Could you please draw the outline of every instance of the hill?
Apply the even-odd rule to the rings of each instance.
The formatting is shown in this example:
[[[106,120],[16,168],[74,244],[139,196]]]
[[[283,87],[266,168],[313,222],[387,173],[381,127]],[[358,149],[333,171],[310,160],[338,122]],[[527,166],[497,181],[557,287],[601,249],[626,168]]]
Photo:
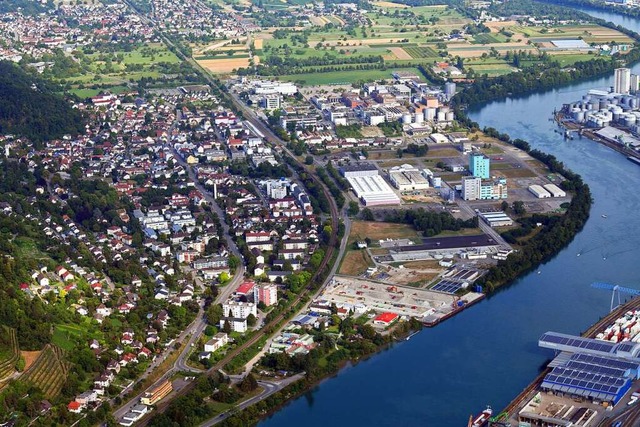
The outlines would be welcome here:
[[[26,137],[34,141],[40,141],[59,138],[66,134],[78,134],[83,130],[84,121],[80,112],[72,108],[70,104],[55,92],[55,87],[50,83],[38,77],[30,75],[9,61],[1,61],[0,66],[0,134],[12,134],[22,137]]]

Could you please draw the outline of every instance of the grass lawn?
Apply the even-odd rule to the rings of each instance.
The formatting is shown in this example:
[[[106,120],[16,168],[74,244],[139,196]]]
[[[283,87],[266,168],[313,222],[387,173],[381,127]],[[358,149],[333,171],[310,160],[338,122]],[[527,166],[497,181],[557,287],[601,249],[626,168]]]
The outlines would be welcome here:
[[[75,342],[80,339],[84,332],[79,326],[73,325],[56,325],[53,334],[52,339],[52,343],[61,348],[68,351],[72,351],[75,346]]]
[[[456,231],[450,230],[446,230],[433,237],[441,237],[464,236],[470,236],[484,234],[479,228],[463,228],[463,229]]]
[[[363,240],[367,237],[374,241],[390,238],[393,239],[419,239],[419,236],[416,230],[411,226],[407,224],[402,224],[379,222],[357,221],[353,221],[347,245],[351,245],[358,240]]]
[[[339,273],[353,276],[357,276],[365,272],[368,267],[373,267],[374,263],[370,258],[365,250],[351,250],[346,252],[344,257],[341,263]]]
[[[354,71],[340,71],[321,73],[314,73],[287,75],[279,76],[280,80],[288,81],[299,82],[306,86],[336,84],[349,84],[360,81],[371,81],[387,79],[391,79],[393,70],[356,70]],[[408,71],[422,75],[416,68],[403,68],[402,71]]]

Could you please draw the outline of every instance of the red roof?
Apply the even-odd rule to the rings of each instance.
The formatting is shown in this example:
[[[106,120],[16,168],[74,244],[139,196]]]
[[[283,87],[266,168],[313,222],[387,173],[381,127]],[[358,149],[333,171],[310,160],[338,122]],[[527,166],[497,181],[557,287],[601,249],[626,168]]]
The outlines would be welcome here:
[[[389,312],[385,312],[377,316],[374,320],[375,321],[379,322],[390,323],[398,317],[398,314],[393,313]]]
[[[73,401],[68,404],[68,409],[71,410],[76,410],[80,409],[81,405],[80,403],[76,401]]]
[[[238,288],[236,292],[239,294],[241,294],[245,295],[251,291],[255,285],[255,283],[253,282],[243,282]]]

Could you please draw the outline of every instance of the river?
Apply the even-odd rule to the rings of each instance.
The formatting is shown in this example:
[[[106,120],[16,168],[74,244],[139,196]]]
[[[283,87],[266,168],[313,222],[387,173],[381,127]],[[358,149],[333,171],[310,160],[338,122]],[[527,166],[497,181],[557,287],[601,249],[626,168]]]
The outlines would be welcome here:
[[[537,374],[552,354],[537,347],[537,339],[547,330],[579,334],[608,312],[610,293],[589,287],[593,281],[605,281],[640,288],[640,278],[633,266],[638,262],[640,234],[640,193],[632,189],[640,187],[640,168],[616,152],[586,139],[566,141],[554,131],[554,123],[549,121],[554,107],[579,99],[588,89],[612,86],[613,77],[609,76],[550,91],[488,104],[470,112],[470,117],[482,126],[491,126],[516,138],[527,140],[533,147],[554,155],[583,177],[590,187],[595,201],[590,219],[572,243],[549,262],[505,289],[433,329],[425,329],[411,339],[341,372],[261,423],[260,427],[307,426],[465,426],[471,413],[480,412],[488,403],[498,409],[505,407]],[[589,13],[640,32],[640,20],[582,8]],[[640,66],[634,66],[634,71],[639,74]]]

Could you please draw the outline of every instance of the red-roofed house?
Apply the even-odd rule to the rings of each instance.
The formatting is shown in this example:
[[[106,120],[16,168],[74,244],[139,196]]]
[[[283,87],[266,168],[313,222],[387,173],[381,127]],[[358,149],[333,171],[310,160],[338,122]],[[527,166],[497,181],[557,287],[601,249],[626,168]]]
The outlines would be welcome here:
[[[83,410],[84,406],[80,403],[74,400],[68,404],[68,410],[71,412],[75,413],[79,413]]]
[[[397,313],[386,312],[379,315],[374,319],[373,323],[377,325],[385,326],[389,325],[399,317]]]
[[[248,281],[250,282],[245,282],[240,285],[236,291],[236,294],[243,295],[248,295],[253,292],[253,289],[255,285],[255,282],[252,282]]]

